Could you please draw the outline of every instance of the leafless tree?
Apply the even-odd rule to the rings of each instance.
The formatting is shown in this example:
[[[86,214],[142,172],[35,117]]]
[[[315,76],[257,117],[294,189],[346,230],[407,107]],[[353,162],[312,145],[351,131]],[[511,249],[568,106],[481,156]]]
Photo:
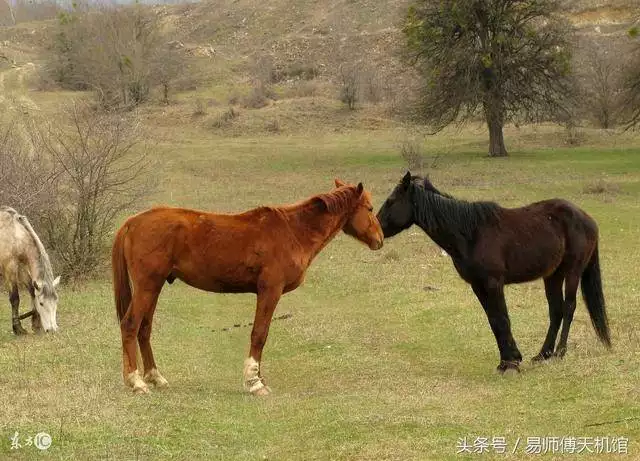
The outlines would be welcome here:
[[[140,4],[121,6],[93,6],[89,9],[76,9],[61,15],[59,29],[56,34],[49,61],[49,70],[54,79],[71,89],[89,89],[94,91],[102,107],[107,108],[135,106],[147,100],[152,86],[158,85],[162,88],[163,100],[168,101],[170,83],[184,69],[181,51],[168,46],[167,40],[161,33],[159,20],[153,10]]]
[[[580,105],[585,113],[591,114],[602,128],[607,129],[615,124],[621,105],[621,93],[623,87],[619,44],[603,43],[583,38],[580,47],[582,62],[578,64],[577,76],[580,83],[581,97]],[[615,52],[606,46],[615,46]]]
[[[634,43],[634,47],[629,56],[629,63],[625,72],[624,83],[625,109],[627,113],[627,128],[634,128],[640,125],[640,25],[632,28],[629,32],[629,37]],[[637,23],[640,24],[640,18]]]
[[[30,127],[34,143],[47,155],[59,171],[58,179],[55,183],[54,201],[41,218],[41,226],[49,245],[62,263],[62,269],[67,275],[78,276],[92,272],[104,259],[108,236],[118,215],[135,204],[148,193],[153,182],[149,173],[150,161],[147,147],[134,114],[130,113],[126,115],[102,112],[97,112],[84,103],[74,102],[63,109],[61,119],[52,123],[34,122]]]
[[[360,86],[361,80],[359,66],[357,63],[344,63],[339,67],[340,101],[347,105],[350,110],[354,110],[360,99]]]
[[[30,148],[28,139],[18,134],[18,129],[14,123],[4,124],[0,129],[0,206],[9,206],[28,216],[35,222],[52,203],[55,189],[55,184],[60,173],[60,169],[50,160],[46,154],[37,149]]]

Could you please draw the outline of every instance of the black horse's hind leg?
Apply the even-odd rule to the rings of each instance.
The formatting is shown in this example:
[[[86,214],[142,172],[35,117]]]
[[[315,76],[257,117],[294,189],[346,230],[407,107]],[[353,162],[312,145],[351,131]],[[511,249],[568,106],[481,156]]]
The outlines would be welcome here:
[[[473,289],[485,311],[496,340],[500,353],[501,362],[497,368],[500,373],[510,369],[519,370],[519,364],[522,360],[522,356],[512,335],[508,313],[504,296],[503,285],[501,282],[493,281],[486,286],[482,283],[476,283],[472,284]]]
[[[550,322],[545,341],[539,354],[532,359],[534,361],[540,361],[545,360],[553,356],[557,334],[562,322],[564,301],[562,289],[564,274],[557,272],[545,279],[545,292],[549,307],[549,314]]]
[[[9,298],[12,308],[12,325],[14,334],[18,335],[27,334],[26,330],[21,326],[19,315],[19,305],[20,301],[18,288],[17,284],[14,284],[11,289]]]
[[[576,295],[578,287],[580,275],[575,273],[571,273],[566,277],[565,284],[565,301],[564,305],[562,329],[559,342],[556,348],[555,355],[561,358],[565,355],[567,347],[567,342],[570,328],[576,306]]]

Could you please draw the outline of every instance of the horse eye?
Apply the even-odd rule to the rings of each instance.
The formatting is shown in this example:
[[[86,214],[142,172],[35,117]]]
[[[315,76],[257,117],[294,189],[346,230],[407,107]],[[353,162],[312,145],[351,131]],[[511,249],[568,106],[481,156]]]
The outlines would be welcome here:
[[[44,306],[44,303],[42,302],[40,302],[40,306]]]
[[[368,210],[369,212],[373,212],[374,208],[373,210],[373,207],[369,207]]]

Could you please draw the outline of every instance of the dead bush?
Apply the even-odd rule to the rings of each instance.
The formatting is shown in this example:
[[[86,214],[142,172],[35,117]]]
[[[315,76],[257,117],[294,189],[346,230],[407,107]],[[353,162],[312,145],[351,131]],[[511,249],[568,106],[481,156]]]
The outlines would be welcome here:
[[[280,122],[278,118],[274,118],[266,123],[265,126],[265,130],[272,133],[276,133],[276,134],[281,132],[281,126]]]
[[[62,116],[53,123],[35,119],[28,125],[34,145],[45,154],[57,173],[47,207],[40,209],[39,219],[41,231],[59,263],[62,272],[72,278],[82,277],[93,273],[107,261],[110,238],[116,220],[123,211],[140,202],[150,191],[154,183],[149,173],[151,165],[146,140],[142,135],[134,114],[122,115],[96,111],[85,103],[74,102],[60,109]]]
[[[197,98],[195,101],[194,105],[194,109],[192,115],[195,117],[201,117],[206,115],[207,113],[207,107],[205,103],[201,98]]]
[[[583,192],[587,194],[615,194],[619,193],[620,189],[619,184],[611,183],[603,179],[599,179],[595,181],[587,184],[583,187]]]
[[[246,108],[257,109],[267,106],[269,103],[269,99],[267,95],[267,91],[264,85],[259,82],[258,81],[254,87],[251,90],[249,94],[242,99],[242,106]]]
[[[339,81],[340,87],[339,100],[346,105],[350,110],[354,110],[360,99],[360,72],[357,64],[342,64],[339,69]]]
[[[212,126],[219,129],[229,127],[233,122],[240,115],[238,111],[232,107],[229,107],[228,109],[222,112],[215,117],[212,123]]]

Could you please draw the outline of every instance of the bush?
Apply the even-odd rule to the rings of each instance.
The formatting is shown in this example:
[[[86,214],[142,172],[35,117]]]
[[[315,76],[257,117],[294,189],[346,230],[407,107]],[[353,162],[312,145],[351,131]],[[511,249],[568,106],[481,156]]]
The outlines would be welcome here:
[[[206,115],[207,111],[206,105],[204,101],[200,98],[197,98],[194,105],[194,110],[192,115],[196,117],[200,117]]]
[[[76,90],[90,90],[94,92],[101,106],[106,109],[135,106],[147,101],[152,87],[161,85],[164,102],[168,104],[170,85],[185,70],[182,52],[166,44],[167,40],[162,37],[160,21],[154,11],[139,4],[126,6],[93,6],[88,12],[77,6],[71,11],[65,11],[59,15],[59,24],[48,53],[47,69],[52,78],[65,88]]]
[[[360,74],[357,65],[352,65],[342,64],[339,69],[340,87],[340,92],[339,97],[340,101],[347,105],[350,110],[354,110],[360,98]]]
[[[36,149],[48,158],[41,165],[49,165],[54,172],[47,186],[50,194],[36,212],[44,238],[60,263],[63,274],[73,278],[85,276],[94,272],[104,263],[114,222],[124,210],[139,202],[154,185],[147,174],[150,164],[145,141],[139,130],[139,125],[133,115],[123,116],[110,113],[97,112],[86,104],[75,102],[61,109],[62,117],[54,122],[33,121],[28,127]]]
[[[269,99],[267,96],[267,91],[264,85],[259,82],[252,89],[249,95],[245,96],[242,101],[243,107],[247,108],[258,109],[267,106],[269,103]]]
[[[213,121],[212,126],[215,128],[222,128],[229,127],[236,118],[239,117],[239,112],[235,109],[233,107],[229,107],[228,109],[218,115]]]

